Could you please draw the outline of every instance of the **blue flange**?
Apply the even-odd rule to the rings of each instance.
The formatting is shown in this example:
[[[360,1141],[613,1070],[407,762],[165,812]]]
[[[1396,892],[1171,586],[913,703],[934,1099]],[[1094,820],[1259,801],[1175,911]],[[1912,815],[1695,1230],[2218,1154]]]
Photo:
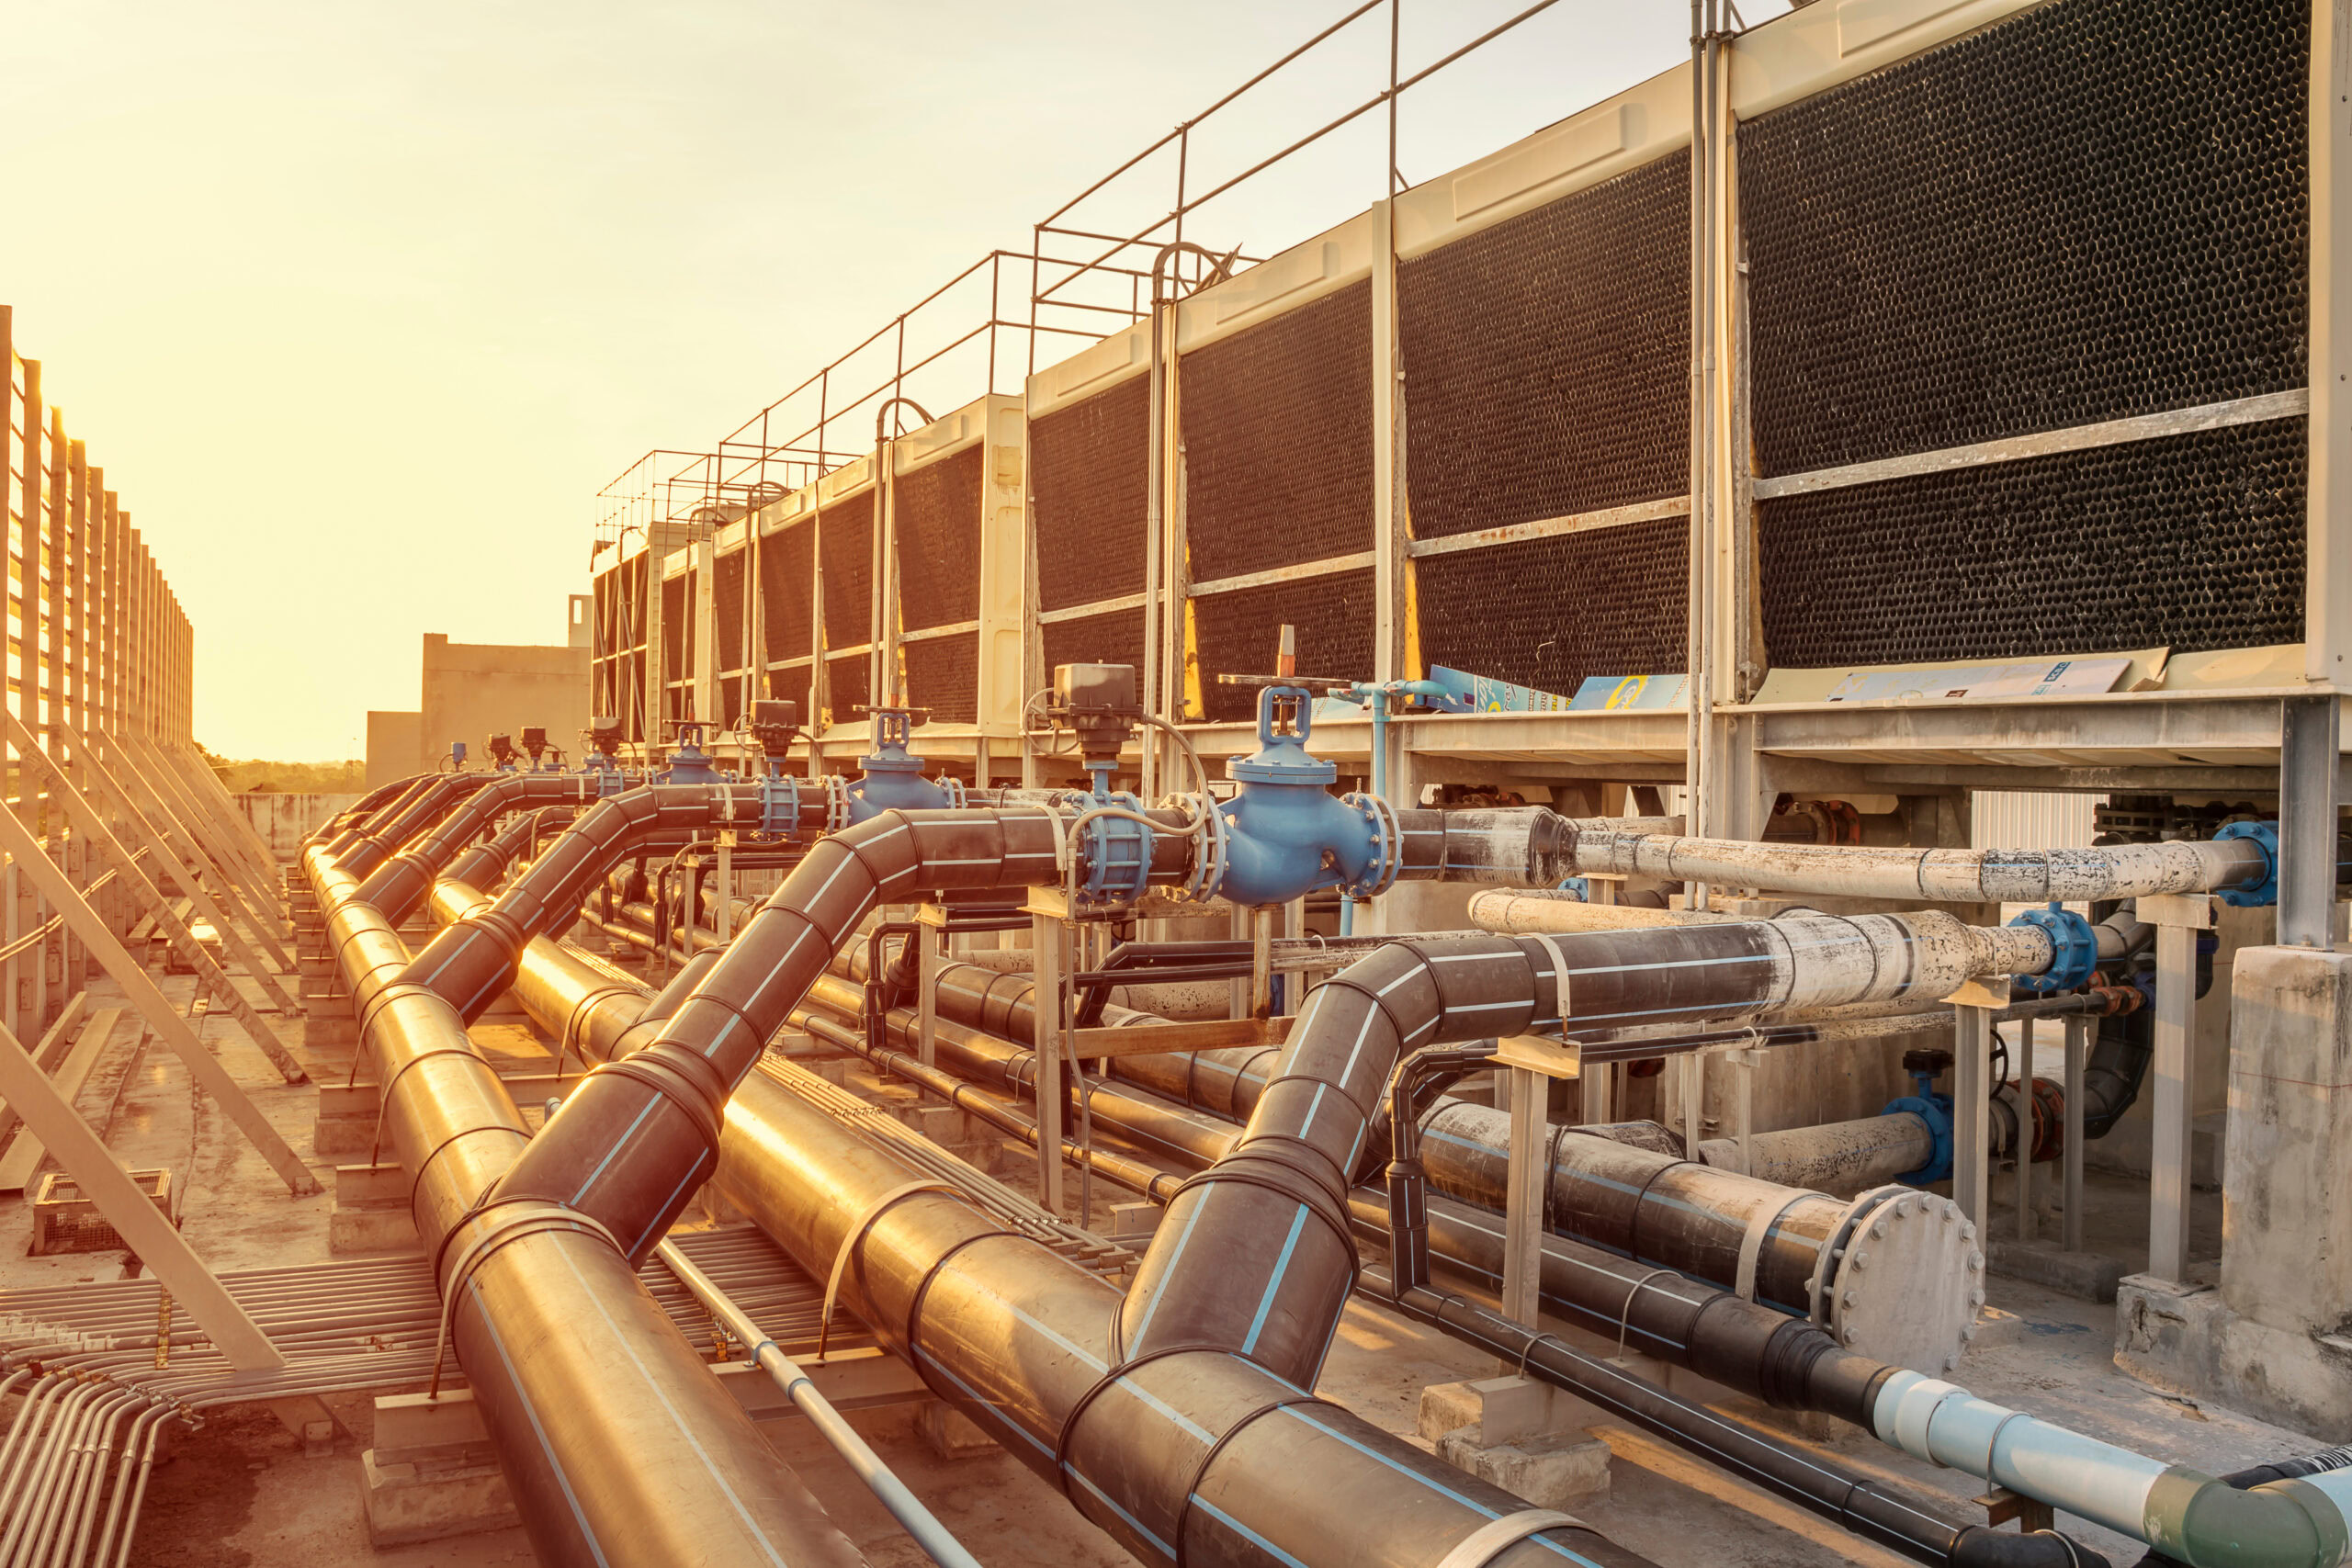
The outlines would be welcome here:
[[[1140,898],[1148,887],[1152,854],[1152,831],[1146,824],[1125,816],[1105,816],[1090,819],[1083,828],[1086,871],[1083,891],[1091,902],[1119,905],[1130,904]],[[1119,807],[1140,814],[1142,804],[1135,795],[1123,793],[1092,797],[1092,805]]]
[[[1924,1188],[1950,1178],[1952,1174],[1954,1142],[1951,1103],[1948,1097],[1939,1094],[1906,1096],[1889,1102],[1882,1111],[1881,1115],[1909,1113],[1920,1117],[1933,1139],[1929,1161],[1917,1170],[1900,1175],[1897,1179],[1908,1185]]]
[[[2264,852],[2266,870],[2258,880],[2215,891],[2223,903],[2235,907],[2265,907],[2277,904],[2278,892],[2278,829],[2275,820],[2247,820],[2225,824],[2214,836],[2214,840],[2248,840],[2256,843]]]
[[[2053,953],[2052,964],[2042,974],[2013,976],[2011,983],[2024,991],[2045,993],[2074,990],[2088,983],[2097,966],[2097,940],[2089,921],[2053,901],[2045,908],[2027,909],[2009,923],[2013,927],[2030,927],[2044,931],[2051,939]]]
[[[799,779],[793,776],[770,773],[760,778],[762,816],[761,832],[789,841],[796,838],[800,816]]]

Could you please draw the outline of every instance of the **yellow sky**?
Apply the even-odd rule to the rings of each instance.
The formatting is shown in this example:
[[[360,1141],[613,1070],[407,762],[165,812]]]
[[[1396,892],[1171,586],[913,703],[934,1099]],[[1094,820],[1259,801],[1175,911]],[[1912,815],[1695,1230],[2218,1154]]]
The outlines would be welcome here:
[[[359,755],[367,709],[415,706],[421,633],[480,641],[560,641],[566,593],[584,591],[594,491],[647,447],[704,446],[992,245],[1023,245],[1034,219],[1348,7],[1326,3],[765,4],[0,4],[0,299],[16,307],[17,341],[155,552],[197,628],[197,735],[219,752],[293,760]],[[1564,0],[1478,65],[1406,100],[1400,164],[1422,179],[1674,63],[1686,50],[1687,6]],[[1375,18],[1203,134],[1194,175],[1220,177],[1374,90],[1386,71],[1386,27]],[[1377,145],[1357,136],[1217,214],[1219,227],[1260,253],[1309,234],[1377,196]],[[1510,16],[1520,5],[1405,0],[1407,71]],[[981,391],[935,387],[934,412]]]

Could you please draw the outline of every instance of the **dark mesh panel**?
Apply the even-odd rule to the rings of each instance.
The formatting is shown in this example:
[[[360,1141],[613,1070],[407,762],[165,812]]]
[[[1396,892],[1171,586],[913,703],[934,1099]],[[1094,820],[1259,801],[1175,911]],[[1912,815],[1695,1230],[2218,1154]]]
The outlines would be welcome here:
[[[858,654],[828,660],[828,667],[831,722],[847,723],[860,718],[855,709],[869,703],[869,665],[867,654]]]
[[[1372,482],[1371,293],[1368,280],[1316,300],[1182,356],[1180,404],[1185,453],[1185,535],[1192,579],[1204,581],[1373,548]]]
[[[665,681],[678,679],[689,673],[690,634],[688,589],[692,581],[692,573],[686,574],[662,581],[662,637]]]
[[[1688,521],[1676,517],[1424,558],[1416,565],[1420,651],[1423,660],[1572,698],[1586,677],[1679,672],[1688,667]]]
[[[2308,3],[2299,0],[2052,0],[2002,23],[1742,126],[1739,175],[1751,272],[1754,430],[1760,472],[1784,474],[2299,387],[2305,381]]]
[[[813,528],[804,522],[768,537],[762,542],[761,572],[763,584],[765,652],[769,661],[808,656],[812,651],[810,607],[813,579]]]
[[[826,507],[820,519],[824,583],[823,602],[826,641],[829,649],[854,647],[868,642],[871,621],[873,493],[870,490],[849,501]]]
[[[901,644],[910,705],[929,709],[932,721],[966,724],[977,722],[978,633],[970,633]]]
[[[901,626],[910,631],[977,619],[978,600],[978,549],[985,442],[894,479],[892,503],[899,558]]]
[[[743,676],[739,674],[723,678],[719,685],[719,696],[721,710],[719,719],[723,726],[731,729],[743,714]]]
[[[810,668],[804,665],[796,668],[770,671],[767,675],[767,694],[770,697],[794,701],[800,722],[805,726],[812,722],[813,716],[809,703]]]
[[[1774,666],[1810,667],[2167,648],[2188,651],[2297,642],[2302,637],[2305,421],[2290,419],[1768,501],[1759,511],[1761,593],[1768,652]]]
[[[1052,610],[1137,593],[1144,588],[1146,509],[1148,504],[1148,376],[1142,376],[1031,423],[1029,435],[1039,608]]]
[[[1296,626],[1298,670],[1303,676],[1370,680],[1373,667],[1376,600],[1374,570],[1367,569],[1293,582],[1213,595],[1193,601],[1204,716],[1211,720],[1249,719],[1257,712],[1256,688],[1222,685],[1216,679],[1219,673],[1270,674],[1274,671],[1282,624]]]
[[[739,670],[743,664],[745,584],[748,554],[745,549],[715,558],[714,604],[719,671]]]
[[[1139,693],[1144,661],[1144,615],[1140,608],[1046,624],[1041,626],[1043,659],[1048,681],[1057,664],[1095,662],[1130,665],[1136,670]]]
[[[1413,536],[1431,538],[1688,493],[1690,465],[1690,171],[1688,152],[1669,156],[1400,264],[1399,328],[1405,366],[1408,476]]]

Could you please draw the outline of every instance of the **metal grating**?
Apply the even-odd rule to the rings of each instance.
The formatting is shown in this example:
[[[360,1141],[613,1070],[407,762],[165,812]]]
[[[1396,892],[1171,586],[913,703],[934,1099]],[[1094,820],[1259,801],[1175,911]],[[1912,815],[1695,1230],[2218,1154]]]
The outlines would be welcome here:
[[[2305,422],[2297,418],[1771,500],[1759,507],[1760,590],[1768,654],[1775,666],[1815,668],[1913,660],[2022,657],[2165,647],[2189,651],[2298,642],[2302,637]]]
[[[1271,674],[1275,669],[1281,624],[1296,626],[1298,670],[1307,676],[1369,680],[1373,673],[1377,603],[1374,570],[1367,569],[1195,599],[1192,602],[1204,716],[1213,721],[1247,720],[1257,712],[1257,690],[1217,683],[1218,673]]]
[[[760,545],[765,657],[770,661],[806,657],[813,652],[810,604],[813,583],[813,529],[805,522],[766,537]]]
[[[1426,662],[1502,679],[1571,698],[1586,677],[1679,672],[1688,666],[1689,527],[1686,519],[1676,517],[1424,558],[1415,566],[1420,653]]]
[[[1041,626],[1042,657],[1048,680],[1055,666],[1065,663],[1101,662],[1132,665],[1137,671],[1139,691],[1144,662],[1144,612],[1139,608],[1046,624]]]
[[[868,642],[871,623],[873,491],[869,490],[849,501],[827,506],[818,520],[823,574],[824,636],[829,649],[853,648]]]
[[[909,703],[928,709],[932,721],[962,724],[977,723],[978,633],[967,633],[901,644]]]
[[[860,716],[855,710],[869,704],[870,669],[868,654],[861,653],[831,659],[827,662],[829,697],[831,723],[852,722]]]
[[[897,545],[901,626],[915,630],[974,620],[978,615],[978,570],[985,442],[894,479],[891,505]]]
[[[1144,588],[1149,412],[1148,375],[1031,422],[1029,437],[1038,608],[1050,611],[1137,593]]]
[[[2307,299],[2306,100],[2311,6],[2303,0],[2052,0],[2006,21],[1855,82],[1748,121],[1740,130],[1739,176],[1750,266],[1754,434],[1760,472],[1786,474],[2295,388],[2305,382]]]
[[[737,671],[744,665],[745,616],[745,583],[749,556],[748,547],[716,558],[714,589],[716,625],[719,672]]]
[[[1407,412],[1408,483],[1414,536],[1427,539],[1688,493],[1690,465],[1690,163],[1687,150],[1484,230],[1399,265],[1398,303]]]
[[[1192,578],[1209,581],[1368,550],[1374,547],[1370,284],[1368,280],[1326,296],[1181,357],[1179,402],[1184,452],[1185,539]]]

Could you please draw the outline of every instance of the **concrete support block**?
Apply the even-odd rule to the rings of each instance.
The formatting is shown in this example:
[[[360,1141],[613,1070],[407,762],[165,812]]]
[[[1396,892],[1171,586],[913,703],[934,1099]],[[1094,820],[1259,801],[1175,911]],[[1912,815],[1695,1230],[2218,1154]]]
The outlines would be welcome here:
[[[405,1201],[391,1203],[371,1202],[355,1203],[337,1201],[330,1211],[329,1252],[337,1255],[421,1250],[421,1238]]]
[[[503,1472],[492,1459],[468,1463],[381,1462],[375,1449],[362,1453],[362,1492],[370,1540],[377,1549],[515,1527],[521,1523]]]
[[[1164,1211],[1160,1205],[1144,1201],[1112,1204],[1110,1238],[1124,1243],[1141,1243],[1148,1240],[1156,1232]]]
[[[1602,1501],[1609,1494],[1611,1451],[1605,1442],[1584,1431],[1532,1435],[1511,1443],[1487,1445],[1477,1426],[1458,1427],[1439,1440],[1438,1455],[1453,1467],[1499,1486],[1538,1506],[1567,1510]]]
[[[955,1407],[944,1401],[931,1400],[919,1406],[915,1419],[916,1429],[933,1454],[944,1461],[980,1457],[1003,1451],[992,1438]]]
[[[2333,1334],[2344,1327],[2346,1303],[2352,1303],[2352,953],[2267,946],[2240,951],[2233,979],[2230,1108],[2224,1165],[2224,1234],[2221,1296],[2232,1313],[2293,1335]]]
[[[376,1138],[376,1119],[372,1116],[322,1115],[315,1120],[313,1135],[314,1152],[322,1157],[366,1156]]]
[[[2352,1441],[2352,1337],[2285,1331],[2233,1311],[2222,1292],[2198,1287],[2182,1292],[2171,1282],[2134,1274],[2119,1283],[2116,1365],[2147,1382],[2310,1434],[2324,1443]]]

